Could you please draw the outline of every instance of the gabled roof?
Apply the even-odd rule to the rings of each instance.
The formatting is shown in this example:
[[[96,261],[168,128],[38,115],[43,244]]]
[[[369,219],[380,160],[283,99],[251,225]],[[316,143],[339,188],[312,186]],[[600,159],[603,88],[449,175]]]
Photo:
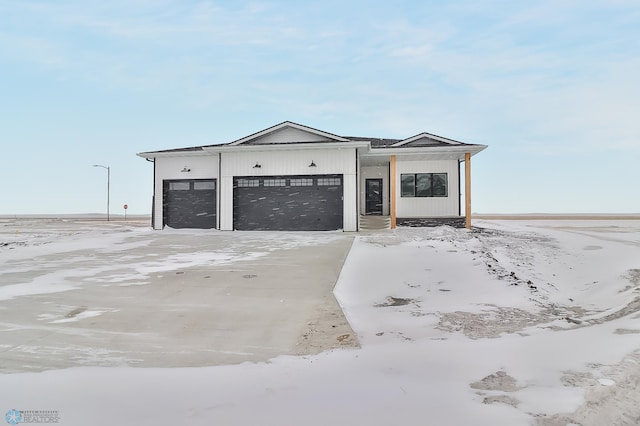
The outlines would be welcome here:
[[[288,121],[286,121],[232,142],[228,145],[252,145],[254,144],[261,145],[299,143],[329,142],[349,142],[349,139],[330,133]]]
[[[390,146],[393,147],[421,147],[436,146],[459,145],[469,145],[464,143],[432,134],[424,132],[421,133],[406,139],[400,141]]]
[[[170,156],[174,154],[189,155],[199,155],[238,149],[260,150],[264,146],[274,146],[274,149],[287,149],[287,145],[295,144],[306,149],[327,146],[339,146],[343,144],[353,144],[359,148],[370,147],[367,151],[372,154],[400,150],[415,148],[433,148],[430,152],[449,150],[457,152],[469,148],[474,154],[486,148],[486,145],[470,144],[424,132],[405,139],[375,138],[363,137],[341,136],[289,121],[286,121],[232,142],[201,146],[156,151],[139,153],[138,156],[145,158],[155,158],[158,154]]]

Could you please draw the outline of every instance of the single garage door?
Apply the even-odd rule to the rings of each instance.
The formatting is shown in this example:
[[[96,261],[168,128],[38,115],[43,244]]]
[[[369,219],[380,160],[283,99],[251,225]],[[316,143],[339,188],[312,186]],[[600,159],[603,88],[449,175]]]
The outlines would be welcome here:
[[[317,175],[313,176],[286,176],[234,177],[234,229],[239,230],[335,230],[343,228],[343,182],[342,175]]]
[[[163,225],[173,228],[198,228],[207,229],[216,227],[216,179],[208,180],[165,180],[163,187]]]

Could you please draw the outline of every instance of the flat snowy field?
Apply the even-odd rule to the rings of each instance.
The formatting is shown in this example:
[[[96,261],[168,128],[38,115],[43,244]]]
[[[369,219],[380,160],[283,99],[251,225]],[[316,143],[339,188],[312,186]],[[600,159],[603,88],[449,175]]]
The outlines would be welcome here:
[[[279,356],[268,362],[193,368],[82,367],[41,372],[0,375],[0,410],[57,410],[62,425],[389,425],[640,425],[640,221],[573,220],[515,221],[475,220],[473,232],[445,227],[426,229],[405,228],[356,236],[334,292],[360,342],[361,348],[333,350],[310,356]],[[21,250],[7,239],[0,248],[0,257],[9,250]],[[36,233],[31,239],[20,236],[23,245],[38,244]]]

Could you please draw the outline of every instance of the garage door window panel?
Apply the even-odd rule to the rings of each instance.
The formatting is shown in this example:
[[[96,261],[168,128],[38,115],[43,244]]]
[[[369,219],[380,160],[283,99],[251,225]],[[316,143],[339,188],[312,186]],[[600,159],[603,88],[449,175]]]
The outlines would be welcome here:
[[[186,191],[190,190],[190,182],[170,182],[169,185],[169,190],[172,191]]]
[[[237,182],[237,187],[259,187],[260,181],[259,179],[238,179]]]
[[[263,183],[265,187],[282,187],[286,186],[286,179],[264,179],[264,183]]]
[[[320,186],[332,186],[341,185],[341,183],[342,183],[340,178],[318,178],[317,181],[317,185]]]
[[[215,190],[216,186],[215,181],[195,181],[194,184],[194,190]]]
[[[302,187],[305,186],[313,186],[313,178],[296,178],[294,179],[290,179],[290,186]]]

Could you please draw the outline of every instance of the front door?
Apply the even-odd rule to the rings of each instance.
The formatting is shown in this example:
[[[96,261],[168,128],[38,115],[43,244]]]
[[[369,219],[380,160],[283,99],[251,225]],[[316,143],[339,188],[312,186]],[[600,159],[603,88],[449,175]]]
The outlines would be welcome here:
[[[375,178],[377,179],[365,179],[365,195],[366,199],[365,208],[365,213],[372,215],[382,215],[383,211],[383,188],[382,179]]]

